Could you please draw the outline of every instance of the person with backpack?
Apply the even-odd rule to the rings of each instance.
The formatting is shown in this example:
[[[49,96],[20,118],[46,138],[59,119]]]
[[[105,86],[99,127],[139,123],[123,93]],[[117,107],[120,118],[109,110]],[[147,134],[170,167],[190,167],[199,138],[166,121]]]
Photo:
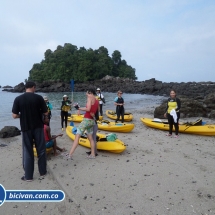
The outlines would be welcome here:
[[[97,88],[97,94],[99,102],[100,110],[100,115],[103,116],[103,108],[102,110],[103,104],[105,104],[105,99],[102,93],[101,92],[100,88]]]
[[[117,118],[115,122],[119,122],[117,121],[120,119],[120,115],[122,120],[121,121],[123,124],[124,120],[124,99],[122,97],[122,93],[123,95],[122,91],[119,90],[117,93],[118,96],[114,99],[114,103],[116,107],[116,110]]]

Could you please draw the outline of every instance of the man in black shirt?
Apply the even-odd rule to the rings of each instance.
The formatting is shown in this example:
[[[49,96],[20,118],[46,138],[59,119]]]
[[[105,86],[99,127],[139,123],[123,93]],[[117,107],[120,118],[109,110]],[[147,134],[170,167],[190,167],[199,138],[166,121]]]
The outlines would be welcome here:
[[[26,174],[20,179],[27,181],[33,181],[34,165],[33,140],[35,141],[35,146],[37,151],[38,157],[38,165],[39,171],[41,176],[43,176],[47,173],[46,166],[46,147],[43,128],[43,114],[48,116],[47,108],[45,103],[43,97],[34,93],[36,86],[34,82],[27,82],[25,86],[27,92],[15,98],[13,105],[12,112],[13,119],[20,118],[20,123],[22,134],[23,159],[23,167]]]

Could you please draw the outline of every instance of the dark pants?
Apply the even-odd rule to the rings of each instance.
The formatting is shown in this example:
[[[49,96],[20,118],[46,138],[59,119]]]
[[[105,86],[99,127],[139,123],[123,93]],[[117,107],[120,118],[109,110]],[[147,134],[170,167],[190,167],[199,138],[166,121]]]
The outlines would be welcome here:
[[[100,104],[100,116],[103,116],[103,111],[102,106],[103,108],[103,104]]]
[[[61,125],[63,129],[63,124],[65,120],[65,129],[67,126],[68,112],[64,111],[61,111]]]
[[[173,126],[174,124],[175,130],[175,134],[178,135],[179,126],[178,123],[180,118],[180,114],[181,113],[177,112],[177,123],[174,122],[173,116],[172,116],[169,114],[167,114],[168,121],[169,125],[169,134],[172,134]]]
[[[22,132],[22,138],[23,158],[23,166],[25,173],[25,178],[26,180],[30,180],[33,179],[34,167],[34,162],[33,143],[33,139],[35,142],[35,146],[37,151],[38,159],[38,167],[40,175],[45,175],[47,171],[46,166],[46,145],[44,135],[44,129],[42,128],[38,128],[36,129]]]
[[[120,118],[121,115],[122,121],[123,124],[124,120],[124,107],[122,106],[117,106],[116,109],[117,119],[116,120],[117,122]]]

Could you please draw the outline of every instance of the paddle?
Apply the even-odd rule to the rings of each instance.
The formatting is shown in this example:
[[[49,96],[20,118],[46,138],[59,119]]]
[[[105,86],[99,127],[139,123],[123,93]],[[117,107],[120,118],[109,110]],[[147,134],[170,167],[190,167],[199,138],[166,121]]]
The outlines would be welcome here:
[[[72,101],[73,103],[73,99],[74,85],[74,79],[73,79],[71,80],[70,81],[71,88],[72,94]]]

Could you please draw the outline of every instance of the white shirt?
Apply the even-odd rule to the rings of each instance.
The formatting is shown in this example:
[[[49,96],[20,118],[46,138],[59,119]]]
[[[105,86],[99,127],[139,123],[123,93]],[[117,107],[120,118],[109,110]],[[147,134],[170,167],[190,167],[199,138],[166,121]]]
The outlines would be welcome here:
[[[97,95],[99,98],[99,104],[103,104],[102,98],[103,99],[104,98],[103,94],[99,93],[97,93]]]

